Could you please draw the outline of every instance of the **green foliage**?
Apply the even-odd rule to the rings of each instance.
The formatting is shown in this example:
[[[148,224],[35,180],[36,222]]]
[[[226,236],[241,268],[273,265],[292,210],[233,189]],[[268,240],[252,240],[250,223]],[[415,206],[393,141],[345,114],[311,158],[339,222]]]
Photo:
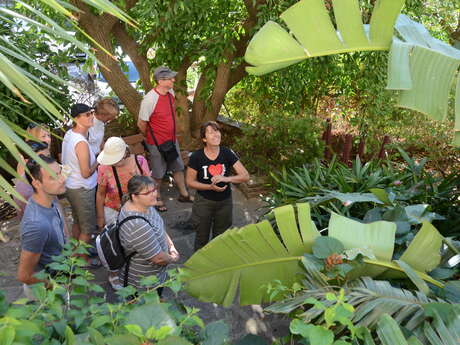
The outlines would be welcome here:
[[[428,297],[423,293],[418,291],[414,292],[390,285],[388,281],[378,281],[367,278],[347,282],[344,286],[339,288],[332,285],[327,285],[320,273],[310,266],[306,266],[304,285],[302,290],[291,296],[266,308],[265,312],[287,314],[292,318],[290,329],[295,338],[308,338],[311,344],[323,344],[341,344],[339,340],[349,344],[374,344],[374,340],[378,343],[396,345],[406,344],[409,337],[417,339],[423,343],[432,345],[443,344],[439,339],[452,339],[459,336],[460,328],[460,305],[441,300]],[[316,338],[317,331],[322,334],[322,338]],[[449,340],[444,344],[450,344]]]
[[[199,310],[173,302],[161,303],[155,290],[160,286],[151,287],[157,279],[147,278],[143,281],[146,290],[136,292],[132,286],[118,291],[119,301],[115,303],[107,303],[104,297],[105,291],[98,285],[91,282],[94,277],[88,270],[82,268],[85,264],[84,260],[75,254],[86,253],[84,244],[71,240],[64,248],[62,255],[54,257],[54,261],[47,268],[55,273],[52,277],[42,272],[37,274],[38,278],[47,280],[47,287],[42,283],[33,285],[32,288],[36,301],[24,299],[8,304],[0,292],[0,344],[59,344],[100,345],[107,344],[140,345],[141,343],[154,342],[158,344],[189,344],[196,343],[220,345],[228,344],[228,327],[221,323],[212,323],[206,326],[197,314]],[[160,285],[169,287],[177,293],[180,288],[175,271],[169,271],[171,279]]]
[[[394,257],[396,224],[384,220],[367,224],[332,213],[328,229],[329,239],[323,240],[310,217],[310,206],[305,203],[294,206],[288,205],[277,208],[262,221],[256,224],[251,224],[239,229],[229,230],[195,253],[184,265],[181,276],[187,292],[203,301],[218,303],[229,307],[238,295],[240,305],[255,304],[281,298],[283,294],[278,285],[292,286],[301,279],[299,262],[312,269],[311,276],[320,269],[323,278],[341,284],[347,280],[363,276],[377,277],[383,275],[400,280],[405,284],[418,283],[418,277],[442,289],[445,285],[426,273],[439,265],[441,261],[440,251],[442,244],[442,237],[432,225],[426,222],[403,253]],[[399,264],[398,259],[404,261],[411,269]],[[455,254],[449,253],[445,259],[449,260]],[[280,280],[280,284],[272,284],[276,280]]]
[[[300,163],[314,159],[322,154],[322,143],[320,140],[320,127],[318,123],[314,118],[308,117],[297,118],[281,112],[266,115],[257,119],[249,125],[242,128],[243,134],[241,137],[235,138],[235,143],[233,147],[240,155],[242,160],[249,171],[257,174],[266,175],[271,171],[285,167],[287,168],[296,166]]]
[[[309,201],[312,206],[312,217],[320,228],[326,228],[330,211],[369,222],[380,220],[392,221],[398,224],[397,243],[402,244],[411,239],[421,223],[426,220],[435,224],[445,236],[457,234],[459,225],[458,217],[460,192],[457,187],[460,180],[459,173],[455,172],[443,177],[426,169],[426,158],[420,161],[410,157],[406,152],[398,148],[400,154],[405,164],[399,165],[388,162],[373,161],[362,164],[358,157],[354,160],[351,168],[338,162],[335,158],[326,165],[317,160],[311,164],[296,168],[282,171],[280,175],[273,175],[276,182],[276,191],[268,200],[272,207],[300,201]]]

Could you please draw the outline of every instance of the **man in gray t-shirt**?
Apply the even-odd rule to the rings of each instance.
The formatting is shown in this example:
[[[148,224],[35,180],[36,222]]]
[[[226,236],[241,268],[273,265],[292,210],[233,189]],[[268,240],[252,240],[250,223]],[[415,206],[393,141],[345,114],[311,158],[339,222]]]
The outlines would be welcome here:
[[[26,176],[34,190],[34,193],[27,204],[21,224],[21,252],[17,275],[18,280],[28,285],[34,284],[41,281],[34,277],[34,273],[42,269],[53,260],[50,258],[61,253],[65,240],[66,227],[62,212],[59,206],[56,196],[65,193],[65,179],[61,174],[61,167],[53,158],[41,155],[40,157],[56,175],[54,176],[44,169],[39,166],[35,161],[31,160],[27,161],[27,167],[31,174]]]

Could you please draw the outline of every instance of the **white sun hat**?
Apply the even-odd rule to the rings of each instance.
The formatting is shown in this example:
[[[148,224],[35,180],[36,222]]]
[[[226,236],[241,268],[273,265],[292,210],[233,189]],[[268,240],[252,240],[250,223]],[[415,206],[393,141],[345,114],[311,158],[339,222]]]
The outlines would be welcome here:
[[[105,142],[104,146],[103,151],[98,155],[97,160],[100,164],[105,165],[112,165],[122,160],[125,154],[126,150],[128,146],[121,137],[111,137]]]

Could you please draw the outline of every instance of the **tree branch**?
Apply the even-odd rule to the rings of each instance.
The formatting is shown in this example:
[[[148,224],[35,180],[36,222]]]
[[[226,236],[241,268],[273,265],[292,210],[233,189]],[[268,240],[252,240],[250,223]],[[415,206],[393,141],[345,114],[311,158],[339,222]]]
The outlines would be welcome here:
[[[128,34],[123,23],[119,22],[113,27],[112,32],[117,41],[120,45],[123,50],[130,58],[139,73],[142,84],[146,93],[151,90],[153,86],[150,77],[150,70],[148,62],[146,56],[140,54],[140,48],[136,41]]]

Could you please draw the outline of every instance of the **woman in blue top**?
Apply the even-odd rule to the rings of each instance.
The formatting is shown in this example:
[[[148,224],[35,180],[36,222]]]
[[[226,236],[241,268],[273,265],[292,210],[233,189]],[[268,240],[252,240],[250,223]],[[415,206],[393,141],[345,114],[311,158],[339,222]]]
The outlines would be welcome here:
[[[188,166],[186,180],[188,186],[197,190],[197,195],[194,201],[192,213],[195,219],[199,222],[195,242],[195,250],[199,249],[208,243],[212,227],[212,238],[220,235],[232,225],[232,210],[231,183],[241,183],[249,180],[249,174],[235,153],[226,147],[220,146],[221,140],[221,131],[219,125],[212,120],[201,125],[200,136],[204,144],[204,148],[196,151],[191,155]],[[233,169],[236,174],[230,175]]]

